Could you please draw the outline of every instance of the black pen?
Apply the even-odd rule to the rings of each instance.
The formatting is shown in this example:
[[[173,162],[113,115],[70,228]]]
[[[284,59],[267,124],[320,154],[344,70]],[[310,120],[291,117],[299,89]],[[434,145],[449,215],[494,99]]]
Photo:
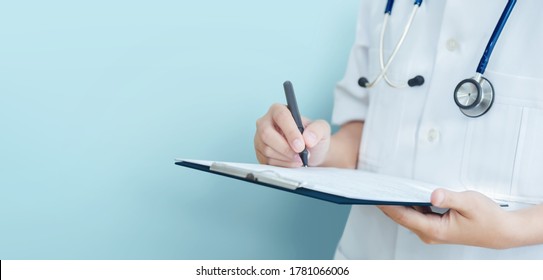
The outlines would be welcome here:
[[[304,129],[300,113],[297,104],[292,84],[290,81],[284,81],[283,85],[287,102],[287,106],[290,111],[299,130],[303,135]],[[308,152],[305,147],[304,150],[299,153],[301,159],[304,167],[308,167]]]

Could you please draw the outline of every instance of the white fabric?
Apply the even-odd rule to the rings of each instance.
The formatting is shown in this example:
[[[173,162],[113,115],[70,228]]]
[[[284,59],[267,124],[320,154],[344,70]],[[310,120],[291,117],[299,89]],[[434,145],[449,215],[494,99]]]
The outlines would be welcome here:
[[[351,120],[365,120],[365,124],[359,158],[359,169],[416,179],[456,188],[468,187],[482,192],[516,196],[542,201],[543,197],[543,43],[543,21],[540,17],[543,10],[543,0],[519,0],[508,21],[495,48],[484,76],[493,83],[496,95],[494,104],[487,114],[478,118],[468,118],[461,113],[453,100],[453,92],[458,82],[474,76],[478,62],[507,1],[475,0],[424,0],[403,46],[387,74],[393,81],[404,81],[417,75],[425,76],[425,84],[420,87],[396,90],[382,82],[373,89],[366,90],[359,87],[356,82],[362,75],[372,81],[379,72],[379,35],[386,0],[364,0],[361,5],[355,44],[352,49],[344,79],[339,82],[336,90],[333,123],[340,125]],[[336,258],[373,259],[474,259],[512,259],[543,258],[543,246],[531,246],[506,250],[496,250],[454,245],[426,245],[413,234],[393,223],[376,208],[369,206],[353,206],[336,254]],[[402,1],[395,1],[385,40],[385,61],[399,38],[414,1]]]

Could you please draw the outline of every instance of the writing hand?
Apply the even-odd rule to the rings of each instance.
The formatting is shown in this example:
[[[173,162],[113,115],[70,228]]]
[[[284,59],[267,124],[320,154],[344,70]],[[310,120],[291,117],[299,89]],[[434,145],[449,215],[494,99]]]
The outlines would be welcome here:
[[[330,125],[325,121],[321,120],[313,121],[303,118],[304,125],[305,129],[303,135],[299,131],[293,118],[291,113],[285,105],[279,104],[273,104],[266,114],[257,120],[254,141],[254,145],[258,161],[261,163],[286,167],[300,167],[302,164],[299,154],[306,147],[310,153],[309,162],[309,166],[315,166],[321,164],[324,160],[329,149],[330,139]]]

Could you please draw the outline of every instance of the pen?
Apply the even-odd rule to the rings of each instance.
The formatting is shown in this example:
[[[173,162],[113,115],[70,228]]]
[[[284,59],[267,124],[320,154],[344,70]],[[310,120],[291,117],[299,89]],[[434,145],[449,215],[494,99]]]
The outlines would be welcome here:
[[[283,85],[287,102],[287,106],[290,111],[299,130],[303,135],[304,129],[303,124],[297,104],[292,84],[290,81],[284,81]],[[305,147],[304,150],[299,153],[301,159],[304,167],[308,167],[308,152]]]

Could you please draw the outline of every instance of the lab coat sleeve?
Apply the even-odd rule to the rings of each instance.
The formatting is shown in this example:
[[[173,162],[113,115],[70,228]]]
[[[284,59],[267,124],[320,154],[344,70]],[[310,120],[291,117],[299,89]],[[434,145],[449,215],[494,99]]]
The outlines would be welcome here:
[[[364,120],[367,114],[368,108],[368,95],[367,90],[358,85],[358,79],[362,76],[368,76],[368,56],[369,26],[368,7],[364,4],[370,1],[363,1],[357,21],[356,34],[355,42],[350,52],[346,71],[342,80],[336,85],[334,93],[334,105],[332,117],[332,123],[336,125],[341,125],[351,121],[357,121]],[[370,80],[372,77],[368,77]]]

